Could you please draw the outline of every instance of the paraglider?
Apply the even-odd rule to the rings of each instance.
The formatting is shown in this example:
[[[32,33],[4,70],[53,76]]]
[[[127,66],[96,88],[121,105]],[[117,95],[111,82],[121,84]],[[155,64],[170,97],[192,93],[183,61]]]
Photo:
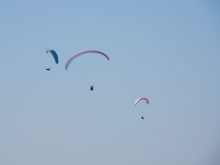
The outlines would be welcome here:
[[[146,98],[140,98],[136,100],[134,105],[136,106],[139,101],[143,100],[148,104],[149,104],[149,100]],[[144,117],[142,115],[141,118],[142,119],[144,120]]]
[[[75,54],[68,59],[65,65],[65,67],[66,71],[73,60],[81,55],[83,55],[89,53],[97,53],[104,56],[109,60],[109,57],[107,55],[100,51],[96,50],[86,50]]]
[[[54,58],[55,61],[58,65],[58,57],[57,53],[53,50],[49,49],[48,48],[46,52],[49,53],[50,52]]]
[[[91,92],[92,91],[94,86],[93,84],[90,88]]]
[[[134,105],[136,105],[139,101],[144,100],[145,100],[147,104],[149,104],[149,100],[146,98],[140,98],[136,100]]]
[[[50,68],[46,68],[47,71],[50,71]]]

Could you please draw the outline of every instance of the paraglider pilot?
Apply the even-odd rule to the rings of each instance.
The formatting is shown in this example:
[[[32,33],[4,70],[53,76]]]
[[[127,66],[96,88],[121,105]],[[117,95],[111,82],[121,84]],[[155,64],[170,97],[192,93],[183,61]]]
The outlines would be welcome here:
[[[144,120],[144,117],[143,116],[140,118]]]
[[[90,88],[91,92],[93,90],[93,86],[94,86],[93,84]]]

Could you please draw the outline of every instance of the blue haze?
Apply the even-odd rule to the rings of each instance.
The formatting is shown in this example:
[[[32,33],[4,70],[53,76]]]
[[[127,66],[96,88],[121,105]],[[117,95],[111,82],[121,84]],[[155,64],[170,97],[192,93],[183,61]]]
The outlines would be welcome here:
[[[220,1],[216,0],[207,1],[203,0],[168,1],[156,0],[147,1],[141,0],[84,1],[64,1],[58,0],[18,1],[0,1],[0,73],[1,77],[0,88],[0,165],[70,165],[74,164],[81,165],[148,165],[219,165],[220,135],[220,36]],[[77,58],[66,71],[64,67],[66,61],[73,54],[86,49],[96,49],[104,52],[109,56],[110,62],[101,56],[93,54]],[[58,66],[51,55],[46,53],[46,49],[54,49],[60,58]],[[134,101],[140,97],[147,97],[150,102],[149,106],[141,101],[135,108]],[[94,83],[94,91],[88,90]],[[140,116],[144,114],[145,120],[141,120]],[[44,69],[51,68],[49,72]]]

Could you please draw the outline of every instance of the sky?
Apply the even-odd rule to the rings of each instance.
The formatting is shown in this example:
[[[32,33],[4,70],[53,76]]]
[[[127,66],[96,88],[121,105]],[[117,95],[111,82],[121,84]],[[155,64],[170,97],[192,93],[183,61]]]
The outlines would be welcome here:
[[[78,1],[45,0],[31,1],[26,0],[18,1],[0,1],[0,73],[1,77],[0,86],[0,128],[1,132],[0,141],[0,164],[9,165],[70,165],[74,164],[81,165],[135,165],[218,165],[220,161],[220,107],[219,103],[220,95],[220,0],[187,0],[183,1],[141,0],[120,0],[104,1],[98,0],[88,1],[84,0]],[[67,60],[76,53],[88,49],[100,50],[109,56],[109,61],[97,54],[88,54],[74,60],[66,71],[64,67]],[[48,48],[56,51],[59,57],[58,66],[50,53],[45,53]],[[141,97],[147,97],[150,103],[140,102],[134,107],[135,100]],[[94,85],[94,90],[90,91],[90,85]],[[145,119],[141,119],[142,114]]]

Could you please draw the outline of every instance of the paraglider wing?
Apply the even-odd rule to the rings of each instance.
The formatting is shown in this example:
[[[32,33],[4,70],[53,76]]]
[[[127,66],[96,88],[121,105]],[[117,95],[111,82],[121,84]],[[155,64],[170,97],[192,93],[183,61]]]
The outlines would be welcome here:
[[[56,63],[58,64],[58,56],[56,52],[53,50],[49,49],[45,52],[49,53],[50,52],[53,56]]]
[[[107,55],[100,51],[94,50],[86,50],[75,54],[68,59],[65,65],[65,69],[67,70],[67,69],[73,60],[81,55],[88,53],[96,53],[100,54],[104,56],[109,60],[109,57]]]
[[[149,100],[146,98],[140,98],[136,100],[134,105],[136,105],[139,101],[144,100],[145,100],[147,104],[149,104]]]

